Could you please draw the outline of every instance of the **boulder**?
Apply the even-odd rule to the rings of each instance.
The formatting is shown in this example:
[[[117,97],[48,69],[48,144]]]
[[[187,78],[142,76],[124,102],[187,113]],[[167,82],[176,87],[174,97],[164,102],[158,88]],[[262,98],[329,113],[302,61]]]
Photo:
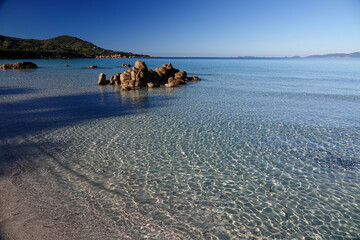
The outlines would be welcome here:
[[[173,69],[173,67],[171,63],[170,63],[166,65],[166,68],[169,69]]]
[[[130,75],[132,80],[136,80],[136,71],[134,70],[133,69],[130,73]]]
[[[165,67],[160,67],[162,68],[155,68],[155,70],[154,71],[161,77],[165,76],[167,72]]]
[[[168,88],[173,87],[174,87],[174,83],[172,82],[170,83],[168,83],[164,85],[164,86]]]
[[[100,73],[98,83],[98,85],[106,85],[107,83],[106,79],[106,75],[104,73]]]
[[[127,80],[131,80],[131,77],[129,73],[128,72],[124,72],[120,74],[120,80],[122,85],[123,83],[123,82]]]
[[[186,80],[187,76],[187,73],[184,71],[179,72],[175,73],[174,77],[175,79],[179,79]]]
[[[139,60],[135,62],[135,66],[133,66],[137,69],[142,70],[147,70],[147,66],[144,61]]]
[[[116,77],[112,76],[110,78],[110,83],[108,84],[113,85],[115,84],[115,78]]]
[[[13,64],[4,64],[0,66],[0,69],[5,69],[3,70],[12,69],[34,69],[39,67],[34,63],[32,62],[16,62]]]

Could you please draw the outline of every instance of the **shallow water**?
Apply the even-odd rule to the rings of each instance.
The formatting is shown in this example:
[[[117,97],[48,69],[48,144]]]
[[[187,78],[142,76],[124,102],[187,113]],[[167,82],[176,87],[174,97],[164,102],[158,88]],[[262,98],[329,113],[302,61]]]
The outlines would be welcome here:
[[[168,238],[172,236],[192,239],[269,238],[296,239],[357,239],[360,234],[360,59],[327,60],[305,59],[259,60],[211,59],[146,59],[147,67],[154,68],[170,61],[175,67],[201,77],[202,81],[177,88],[128,91],[122,91],[116,87],[95,85],[101,71],[109,76],[122,71],[121,62],[135,63],[134,59],[80,59],[76,60],[33,60],[41,68],[34,70],[0,71],[0,140],[6,152],[16,151],[16,155],[25,156],[27,162],[36,161],[42,171],[32,170],[40,187],[50,184],[59,201],[64,201],[75,210],[87,209],[133,238]],[[85,69],[89,64],[97,64],[100,69]],[[6,154],[2,161],[12,161]]]

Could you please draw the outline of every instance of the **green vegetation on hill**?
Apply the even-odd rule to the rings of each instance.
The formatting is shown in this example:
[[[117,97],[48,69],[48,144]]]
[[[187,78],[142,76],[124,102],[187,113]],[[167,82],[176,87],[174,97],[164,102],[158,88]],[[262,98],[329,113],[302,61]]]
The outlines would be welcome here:
[[[0,35],[0,58],[84,58],[107,57],[149,57],[148,55],[134,54],[130,52],[124,52],[108,50],[98,47],[91,43],[78,38],[65,35],[45,40],[25,39],[4,36]]]

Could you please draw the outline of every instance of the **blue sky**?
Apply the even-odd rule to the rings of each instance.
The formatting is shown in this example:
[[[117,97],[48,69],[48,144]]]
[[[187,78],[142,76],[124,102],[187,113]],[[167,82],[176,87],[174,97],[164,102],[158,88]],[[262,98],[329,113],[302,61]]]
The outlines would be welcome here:
[[[0,34],[23,38],[46,39],[61,35],[68,35],[75,36],[107,49],[126,51],[148,54],[155,56],[283,56],[321,54],[339,52],[351,52],[360,51],[360,0],[215,0],[183,0],[179,1],[161,0],[92,1],[72,0],[53,1],[0,0]]]

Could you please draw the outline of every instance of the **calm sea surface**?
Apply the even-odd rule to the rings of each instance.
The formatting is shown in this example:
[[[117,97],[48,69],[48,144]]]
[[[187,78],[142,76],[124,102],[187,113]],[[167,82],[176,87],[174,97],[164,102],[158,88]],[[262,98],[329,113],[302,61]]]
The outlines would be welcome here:
[[[40,188],[51,186],[52,193],[69,208],[90,211],[106,222],[136,239],[142,238],[229,239],[243,238],[322,239],[360,239],[360,59],[323,60],[319,59],[247,60],[225,59],[144,59],[150,69],[171,62],[174,67],[200,77],[202,81],[177,88],[123,91],[113,86],[97,86],[98,74],[104,72],[108,77],[124,70],[120,67],[123,62],[133,64],[137,59],[80,59],[75,60],[31,60],[40,66],[35,70],[16,70],[0,71],[0,141],[3,151],[2,162],[13,161],[8,156],[15,156],[24,162],[33,162],[36,169],[30,169]],[[97,64],[99,69],[85,69],[90,64]],[[0,60],[0,64],[13,61]]]

